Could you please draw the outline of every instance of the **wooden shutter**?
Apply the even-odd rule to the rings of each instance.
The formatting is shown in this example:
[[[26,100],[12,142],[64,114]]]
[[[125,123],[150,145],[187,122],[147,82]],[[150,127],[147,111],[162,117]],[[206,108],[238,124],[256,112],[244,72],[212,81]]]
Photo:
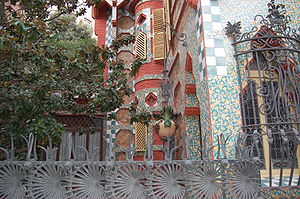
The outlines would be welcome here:
[[[165,3],[165,22],[168,22],[166,23],[171,24],[170,19],[170,4],[169,0],[166,0]],[[170,41],[171,39],[170,26],[167,26],[166,29],[166,33],[167,47],[167,51],[168,53]]]
[[[156,60],[163,59],[164,57],[164,31],[162,25],[164,21],[164,10],[162,7],[161,9],[157,9],[153,10],[153,59]]]
[[[140,31],[137,37],[135,42],[135,46],[136,56],[140,58],[141,59],[146,59],[147,57],[147,35],[145,33],[141,32]]]
[[[147,142],[147,126],[141,123],[135,123],[135,144],[137,149],[135,150],[140,151],[144,151],[146,150]]]

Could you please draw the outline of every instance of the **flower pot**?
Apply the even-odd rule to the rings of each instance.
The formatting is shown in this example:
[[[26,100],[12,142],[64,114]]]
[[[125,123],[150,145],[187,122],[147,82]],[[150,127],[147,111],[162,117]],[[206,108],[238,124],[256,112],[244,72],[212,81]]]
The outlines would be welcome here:
[[[157,122],[155,126],[155,130],[157,134],[161,137],[161,139],[165,140],[169,137],[175,136],[174,135],[176,131],[176,123],[174,121],[170,120],[171,124],[171,125],[166,127],[165,122],[164,120],[161,120]]]

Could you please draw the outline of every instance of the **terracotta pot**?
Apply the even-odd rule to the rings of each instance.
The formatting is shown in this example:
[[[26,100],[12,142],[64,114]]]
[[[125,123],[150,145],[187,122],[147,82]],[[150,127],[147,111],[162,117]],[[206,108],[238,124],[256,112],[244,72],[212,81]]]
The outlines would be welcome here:
[[[161,120],[157,122],[155,126],[155,130],[160,137],[165,140],[166,139],[169,137],[175,136],[174,135],[176,131],[176,124],[175,122],[171,120],[171,126],[169,127],[165,127],[164,121],[162,120]]]

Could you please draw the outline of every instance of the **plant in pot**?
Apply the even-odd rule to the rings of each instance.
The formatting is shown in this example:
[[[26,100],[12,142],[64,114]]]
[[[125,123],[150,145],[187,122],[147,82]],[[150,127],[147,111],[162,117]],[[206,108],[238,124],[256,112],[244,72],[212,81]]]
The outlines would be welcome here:
[[[154,117],[155,117],[157,121],[155,125],[155,130],[158,135],[164,140],[166,140],[174,135],[176,131],[177,126],[174,120],[176,119],[176,114],[174,113],[172,108],[168,106],[165,106],[161,112],[160,114],[155,114]]]

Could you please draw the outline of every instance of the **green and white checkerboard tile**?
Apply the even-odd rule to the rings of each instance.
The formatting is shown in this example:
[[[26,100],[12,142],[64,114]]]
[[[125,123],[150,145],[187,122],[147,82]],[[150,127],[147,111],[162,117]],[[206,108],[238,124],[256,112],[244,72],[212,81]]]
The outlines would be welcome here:
[[[269,180],[271,179],[267,178],[261,178],[261,186],[264,187],[268,187],[270,186],[270,182]],[[272,187],[276,187],[279,186],[280,182],[280,178],[278,177],[272,177]],[[282,180],[282,185],[280,186],[289,186],[289,177],[283,177]],[[300,177],[296,176],[292,178],[292,181],[291,186],[297,186],[298,180],[298,178]]]

